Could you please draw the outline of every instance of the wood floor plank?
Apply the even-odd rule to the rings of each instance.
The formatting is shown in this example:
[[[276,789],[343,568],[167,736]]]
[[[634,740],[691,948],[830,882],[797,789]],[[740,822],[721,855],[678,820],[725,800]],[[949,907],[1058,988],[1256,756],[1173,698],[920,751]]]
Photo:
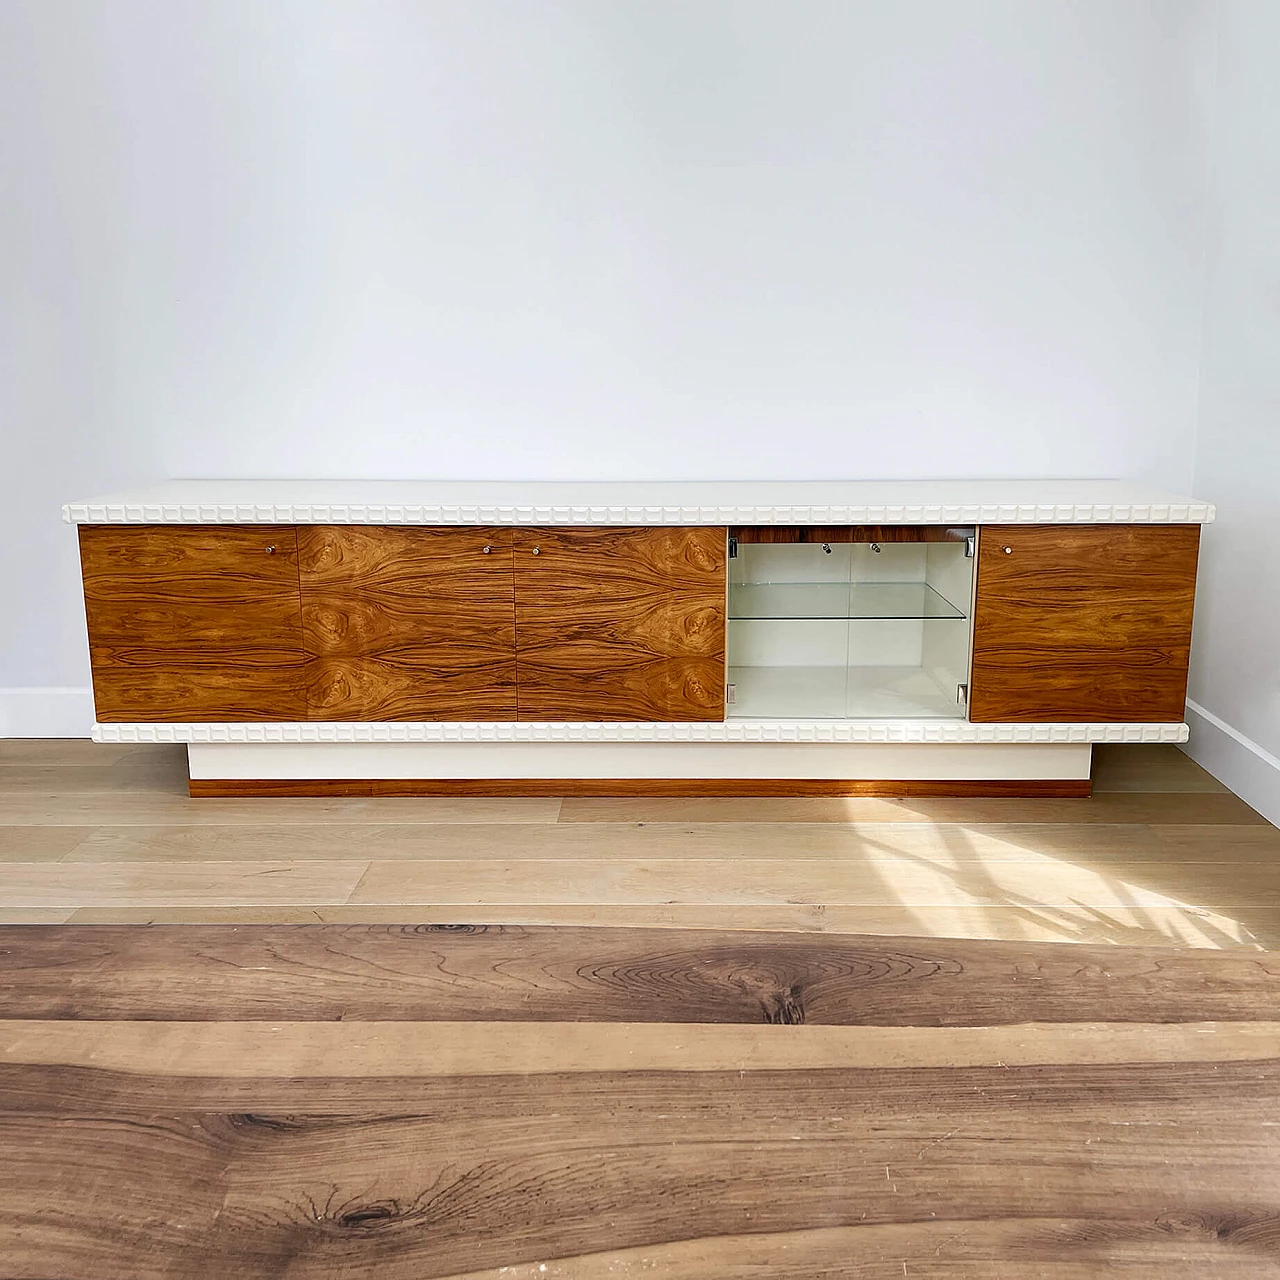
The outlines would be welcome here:
[[[1111,860],[1168,864],[1174,848],[1182,865],[1280,862],[1280,831],[1268,825],[1203,827],[1135,824],[1020,824],[828,823],[527,823],[515,830],[507,823],[277,824],[266,822],[255,825],[110,826],[81,828],[0,828],[0,849],[20,848],[21,832],[50,833],[37,838],[67,847],[67,860],[90,861],[321,859],[349,860],[355,854],[372,859],[506,859],[512,857],[573,860],[688,859],[798,855],[808,858],[890,855],[910,855],[963,863],[1033,861],[1049,855],[1093,866]]]
[[[1271,824],[1214,827],[1210,828],[1193,825],[1156,824],[1149,829],[1157,848],[1163,851],[1163,862],[1183,864],[1218,861],[1249,861],[1256,857],[1265,861],[1273,861],[1280,857],[1280,830]]]
[[[354,852],[371,859],[509,859],[514,855],[531,859],[598,860],[802,856],[808,858],[897,855],[945,858],[951,862],[1024,861],[1067,853],[1079,861],[1119,855],[1130,861],[1168,862],[1168,833],[1188,832],[1185,861],[1218,863],[1280,859],[1280,831],[1265,826],[1226,827],[1206,841],[1203,827],[1154,828],[1143,824],[966,826],[958,824],[646,823],[585,824],[527,823],[514,832],[511,824],[489,823],[260,825],[113,826],[82,828],[0,828],[0,850],[8,832],[71,831],[82,833],[66,854],[73,861],[204,859],[350,859]]]
[[[165,793],[112,791],[49,794],[24,791],[0,798],[0,822],[11,825],[70,825],[74,826],[208,824],[262,824],[269,803],[272,822],[281,824],[351,822],[380,824],[454,822],[607,822],[930,823],[991,825],[1001,823],[1264,825],[1266,820],[1234,795],[1190,793],[1151,794],[1115,792],[1084,799],[945,799],[616,799],[348,798],[198,799]]]
[[[1280,1014],[1280,955],[1182,954],[1165,949],[903,939],[575,928],[384,926],[115,926],[68,928],[0,928],[0,1011],[6,1019],[266,1021],[562,1021],[929,1026],[1064,1022],[1266,1021]]]
[[[110,765],[95,764],[74,766],[53,764],[22,766],[12,763],[0,769],[0,803],[7,797],[23,795],[36,796],[91,795],[140,793],[180,797],[186,794],[188,778],[185,759],[140,760],[126,757]]]
[[[517,902],[625,904],[695,902],[739,905],[801,903],[840,905],[927,905],[1012,903],[1049,906],[1080,904],[1097,908],[1189,905],[1152,884],[1173,877],[1173,890],[1181,887],[1174,872],[1145,864],[1112,864],[1102,869],[1052,859],[955,865],[910,857],[836,860],[799,858],[666,860],[625,863],[523,859],[373,861],[350,898],[351,903],[494,905]],[[1219,913],[1236,905],[1280,907],[1280,868],[1259,864],[1244,876],[1237,865],[1203,872],[1203,895]],[[1180,883],[1198,882],[1193,872]],[[47,864],[54,871],[69,864]]]
[[[264,906],[173,906],[78,908],[69,917],[75,924],[269,924],[352,923],[474,925],[477,921],[494,925],[607,926],[637,928],[795,931],[825,933],[870,933],[893,936],[1158,946],[1255,951],[1280,948],[1280,919],[1275,911],[1235,909],[1231,919],[1195,908],[1120,907],[1106,911],[1080,906],[1030,908],[1005,904],[981,906],[831,906],[824,904],[741,906],[707,904],[577,905],[515,903],[477,908],[442,906],[283,904]]]
[[[125,1118],[99,1113],[69,1127],[5,1109],[0,1115],[0,1138],[7,1156],[0,1168],[0,1252],[6,1277],[23,1280],[34,1277],[91,1277],[95,1280],[125,1280],[129,1277],[192,1277],[217,1273],[220,1262],[208,1252],[208,1239],[225,1194],[225,1157],[214,1145],[202,1140],[200,1119],[194,1116]]]
[[[186,760],[186,747],[178,745],[99,744],[86,739],[48,738],[0,738],[0,768],[15,766],[22,768],[43,765],[51,765],[60,767],[109,766],[126,759],[170,760]]]
[[[1267,820],[1232,793],[1149,793],[1109,792],[1082,799],[1028,798],[664,798],[568,798],[562,803],[561,822],[786,822],[790,823],[867,822],[1002,823],[1137,823],[1262,825]]]
[[[125,863],[4,863],[0,888],[0,908],[73,908],[83,906],[132,906],[142,904],[196,905],[254,905],[305,900],[334,903],[345,902],[369,865],[364,862],[261,862],[252,864],[207,862]]]
[[[1022,1023],[1005,1026],[771,1026],[580,1022],[290,1022],[272,1021],[160,1022],[15,1019],[0,1022],[0,1062],[172,1076],[316,1078],[347,1077],[474,1077],[663,1072],[691,1073],[820,1071],[828,1070],[1192,1063],[1255,1063],[1280,1068],[1280,1021],[1141,1023]]]
[[[94,827],[34,826],[0,826],[0,862],[16,861],[27,862],[62,859],[96,831]]]
[[[206,859],[350,859],[354,852],[371,859],[511,859],[613,860],[672,858],[776,857],[796,853],[808,858],[901,853],[967,862],[1028,860],[1064,848],[1078,854],[1120,853],[1133,860],[1165,860],[1168,854],[1151,828],[1140,824],[1100,826],[1097,840],[1080,837],[1081,827],[1053,828],[1029,825],[984,828],[925,824],[755,824],[751,823],[591,824],[528,823],[513,831],[511,824],[488,823],[293,825],[264,824],[249,826],[119,826],[65,829],[84,833],[66,852],[70,861]],[[1265,827],[1224,829],[1274,834],[1270,841],[1224,841],[1202,851],[1201,860],[1232,861],[1237,852],[1248,861],[1280,856],[1280,833]],[[56,828],[9,828],[13,830],[60,830]]]
[[[100,793],[70,792],[48,795],[26,791],[0,797],[0,824],[52,826],[261,825],[269,812],[271,824],[404,823],[556,823],[561,803],[558,799],[409,798],[285,799],[260,800],[194,799],[186,795],[109,791]]]
[[[554,1120],[557,1093],[569,1107],[613,1109],[609,1100],[630,1096],[633,1106],[616,1121],[644,1138],[648,1114],[663,1128],[678,1126],[691,1137],[713,1139],[723,1132],[723,1117],[736,1111],[768,1118],[784,1132],[866,1134],[874,1131],[937,1136],[939,1119],[956,1110],[1008,1122],[1010,1130],[1050,1136],[1068,1107],[1073,1120],[1110,1129],[1118,1141],[1130,1136],[1121,1130],[1160,1125],[1175,1148],[1197,1127],[1228,1150],[1243,1135],[1247,1145],[1275,1142],[1273,1108],[1280,1070],[1274,1058],[1219,1062],[1206,1047],[1179,1061],[1042,1063],[957,1066],[917,1061],[921,1052],[944,1054],[955,1029],[930,1029],[933,1036],[912,1045],[896,1031],[876,1047],[914,1048],[909,1065],[875,1067],[846,1063],[788,1071],[724,1069],[653,1071],[484,1072],[388,1074],[394,1062],[409,1062],[416,1044],[431,1052],[426,1027],[409,1044],[403,1024],[356,1024],[346,1029],[367,1048],[350,1061],[313,1059],[302,1077],[288,1072],[304,1051],[329,1050],[343,1031],[320,1024],[285,1024],[279,1060],[262,1024],[237,1024],[238,1031],[259,1029],[253,1043],[271,1050],[255,1074],[246,1064],[230,1075],[198,1071],[113,1070],[102,1062],[54,1062],[64,1045],[84,1042],[65,1035],[56,1044],[41,1035],[35,1062],[0,1061],[0,1115],[45,1116],[58,1120],[97,1113],[131,1119],[178,1111],[229,1116],[361,1118],[391,1112],[459,1124],[480,1138],[540,1114]],[[190,1047],[207,1067],[203,1049],[218,1039],[210,1024],[155,1025],[171,1055]],[[783,1046],[794,1037],[840,1028],[725,1028],[761,1056],[760,1042]],[[1006,1049],[1015,1028],[997,1028],[968,1039],[971,1049]],[[574,1143],[571,1125],[544,1134],[555,1150]],[[115,1041],[117,1024],[75,1024],[100,1039]],[[543,1025],[535,1045],[555,1040],[564,1024]],[[1085,1038],[1107,1040],[1109,1024],[1088,1024]],[[465,1041],[478,1024],[466,1023],[444,1049]],[[321,1028],[304,1046],[295,1036],[303,1027]],[[631,1024],[633,1040],[653,1030],[652,1024]],[[499,1039],[507,1024],[487,1024]],[[870,1045],[866,1029],[852,1029]],[[1073,1032],[1059,1027],[1064,1044]],[[611,1036],[617,1027],[594,1028]]]
[[[736,851],[732,840],[702,843],[702,831],[691,837],[680,828],[623,828],[607,862],[591,860],[595,827],[577,828],[565,847],[556,843],[557,826],[534,831],[518,860],[496,856],[508,851],[507,828],[483,827],[473,839],[465,827],[450,828],[445,847],[474,849],[489,856],[478,859],[410,859],[419,846],[414,827],[397,827],[386,841],[380,828],[337,844],[344,830],[317,834],[327,857],[367,855],[389,844],[404,860],[376,860],[351,898],[357,904],[472,907],[481,914],[490,907],[515,905],[808,904],[929,907],[1015,904],[1032,911],[1081,907],[1125,913],[1130,927],[1147,927],[1143,911],[1192,908],[1218,929],[1233,934],[1236,908],[1269,909],[1280,928],[1280,859],[1270,859],[1263,844],[1244,863],[1157,859],[1157,841],[1129,841],[1121,857],[1105,852],[1057,860],[994,836],[973,837],[924,827],[913,840],[909,823],[884,840],[838,828],[825,829],[814,858],[801,826],[768,830],[763,842],[747,833]],[[134,847],[124,830],[111,828],[80,843],[66,859],[127,866]],[[166,864],[219,852],[219,841],[203,831],[196,841],[149,836],[151,853]],[[234,828],[224,843],[256,868],[273,849],[261,828],[241,843]],[[296,870],[309,866],[308,841],[294,836],[273,846],[278,862],[294,857]],[[761,848],[800,856],[762,859],[750,855]],[[703,858],[679,857],[689,843],[700,844]],[[711,827],[731,836],[758,828]],[[644,858],[645,850],[666,856]],[[227,865],[231,880],[241,874]]]
[[[547,1026],[536,1041],[513,1043],[510,1026],[493,1028],[497,1061],[479,1052],[476,1023],[456,1035],[368,1040],[369,1025],[306,1024],[306,1043],[257,1023],[254,1042],[204,1023],[196,1040],[167,1024],[149,1047],[120,1043],[114,1024],[62,1027],[92,1035],[26,1049],[53,1062],[0,1065],[0,1249],[18,1275],[92,1275],[95,1279],[208,1274],[211,1259],[228,1275],[338,1280],[366,1274],[409,1280],[633,1250],[704,1247],[717,1275],[735,1275],[735,1254],[722,1241],[837,1228],[870,1230],[867,1258],[877,1259],[875,1228],[901,1226],[896,1244],[981,1259],[962,1247],[969,1226],[1001,1262],[1033,1265],[1037,1251],[1102,1268],[1131,1256],[1215,1265],[1244,1258],[1264,1277],[1276,1265],[1280,1145],[1272,1119],[1280,1089],[1280,1063],[1251,1055],[1234,1026],[1230,1045],[1198,1027],[1133,1028],[1117,1062],[1115,1029],[999,1029],[713,1028],[638,1028],[622,1058],[615,1027]],[[831,1054],[829,1068],[783,1068],[799,1041],[833,1037],[860,1042]],[[763,1274],[796,1277],[780,1250]],[[1000,1224],[1044,1232],[1003,1239]]]
[[[445,1280],[616,1280],[620,1277],[657,1275],[666,1280],[705,1280],[713,1276],[748,1276],[762,1280],[895,1280],[900,1274],[918,1280],[1097,1280],[1103,1275],[1109,1280],[1247,1280],[1277,1272],[1254,1252],[1232,1256],[1210,1235],[1211,1225],[1200,1218],[1188,1223],[1101,1223],[1096,1219],[1055,1218],[984,1221],[932,1220],[741,1234],[657,1244],[455,1274]]]

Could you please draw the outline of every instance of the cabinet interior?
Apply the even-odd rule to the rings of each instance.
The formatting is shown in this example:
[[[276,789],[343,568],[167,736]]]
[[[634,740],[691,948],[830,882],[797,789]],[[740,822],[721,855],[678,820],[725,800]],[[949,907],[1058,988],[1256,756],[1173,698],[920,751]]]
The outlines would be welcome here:
[[[973,586],[972,530],[948,530],[944,541],[897,541],[888,529],[875,542],[738,542],[729,566],[727,641],[730,691],[728,718],[774,719],[811,718],[958,719],[966,715],[963,687],[968,683]]]

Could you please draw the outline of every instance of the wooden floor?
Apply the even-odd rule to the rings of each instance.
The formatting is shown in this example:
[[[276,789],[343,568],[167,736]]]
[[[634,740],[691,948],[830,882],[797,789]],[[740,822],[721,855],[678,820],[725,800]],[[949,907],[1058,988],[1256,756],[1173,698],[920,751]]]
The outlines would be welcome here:
[[[1172,748],[1101,750],[1092,800],[193,800],[185,795],[181,749],[0,742],[0,968],[0,1280],[626,1280],[939,1280],[1280,1279],[1280,951],[1280,833]]]
[[[65,926],[0,927],[0,1274],[12,1280],[260,1280],[430,1280],[875,1278],[1261,1280],[1280,1273],[1280,956],[1232,951],[724,931],[363,925]]]
[[[0,740],[0,920],[12,922],[333,922],[575,924],[789,930],[1252,949],[1280,947],[1280,833],[1173,747],[1101,747],[1096,751],[1095,794],[1091,799],[389,799],[193,799],[185,794],[184,748]]]

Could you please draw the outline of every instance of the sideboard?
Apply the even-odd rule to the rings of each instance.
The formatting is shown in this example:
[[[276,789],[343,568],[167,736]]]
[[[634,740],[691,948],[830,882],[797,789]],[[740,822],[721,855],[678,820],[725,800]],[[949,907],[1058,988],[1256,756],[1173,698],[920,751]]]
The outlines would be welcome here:
[[[184,481],[67,505],[63,517],[78,527],[98,741],[187,743],[192,795],[1087,795],[1094,742],[1181,742],[1199,541],[1213,508],[1193,499],[1150,494],[1118,481],[1028,481],[556,484],[421,482]]]

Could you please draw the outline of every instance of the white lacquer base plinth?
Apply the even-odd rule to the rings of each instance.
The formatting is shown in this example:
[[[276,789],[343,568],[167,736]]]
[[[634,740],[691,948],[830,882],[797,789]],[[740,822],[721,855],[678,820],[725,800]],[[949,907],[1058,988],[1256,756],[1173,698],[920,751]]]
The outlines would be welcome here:
[[[942,781],[1081,780],[1090,777],[1090,744],[1009,744],[845,743],[841,744],[566,742],[381,743],[190,743],[187,749],[192,780],[694,779],[829,779],[879,781]]]

